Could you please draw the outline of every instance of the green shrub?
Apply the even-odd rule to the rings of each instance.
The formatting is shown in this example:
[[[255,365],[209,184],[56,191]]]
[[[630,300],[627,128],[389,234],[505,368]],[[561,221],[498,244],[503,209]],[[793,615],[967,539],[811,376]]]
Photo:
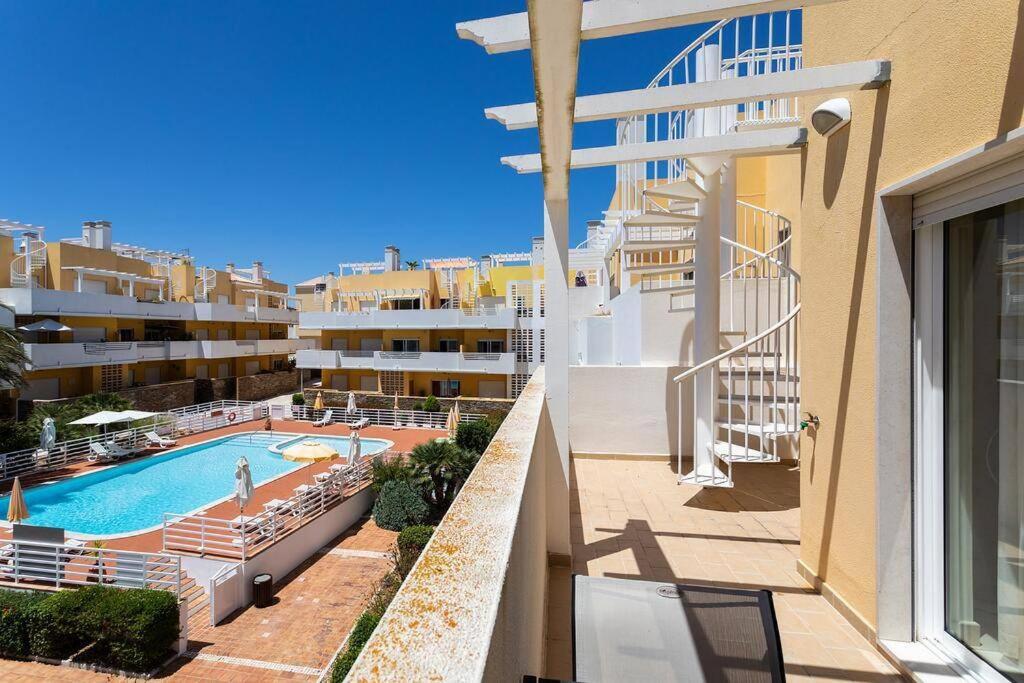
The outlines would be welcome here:
[[[39,446],[39,434],[33,432],[27,423],[14,420],[0,420],[0,452],[7,452],[20,450]]]
[[[305,398],[303,393],[296,393],[292,395],[292,405],[297,406],[301,406],[305,405]]]
[[[373,460],[371,464],[372,472],[372,487],[374,491],[379,493],[383,485],[389,481],[410,481],[414,478],[415,474],[411,466],[402,458],[399,457],[387,459],[382,457]]]
[[[86,634],[82,622],[82,615],[88,610],[91,595],[87,589],[62,591],[49,595],[35,606],[30,636],[30,655],[55,659],[64,659],[78,651],[95,639],[96,634]]]
[[[438,399],[432,395],[428,395],[422,403],[422,410],[428,412],[440,412],[442,408]]]
[[[134,589],[126,590],[100,586],[48,593],[0,591],[0,655],[17,657],[37,656],[53,659],[66,659],[91,644],[80,659],[105,666],[141,673],[150,671],[166,659],[179,634],[179,612],[176,598],[171,592]]]
[[[360,616],[349,635],[345,650],[336,660],[332,669],[331,679],[332,683],[340,683],[345,678],[358,657],[362,649],[368,641],[380,620],[379,616],[366,611]]]
[[[4,590],[0,590],[0,655],[19,658],[28,657],[30,653],[30,636],[35,607],[42,600],[46,598],[46,594],[40,593]]]
[[[447,440],[440,439],[426,442],[415,446],[410,454],[409,461],[423,487],[425,498],[439,516],[445,513],[461,487],[469,476],[479,457],[476,453],[470,452]]]
[[[435,528],[429,525],[414,525],[405,528],[400,533],[397,540],[398,554],[397,552],[396,568],[399,574],[404,577],[409,573],[422,551],[429,541]]]
[[[480,419],[469,422],[463,422],[458,425],[455,442],[462,448],[479,454],[483,454],[497,430],[498,426],[490,419]]]
[[[178,606],[175,596],[168,591],[142,590],[126,590],[103,587],[90,587],[78,591],[90,593],[88,608],[80,620],[85,633],[97,634],[95,649],[89,653],[90,659],[115,668],[138,672],[147,672],[163,662],[177,639],[180,627]]]
[[[373,519],[378,526],[384,529],[398,531],[412,524],[417,524],[426,519],[430,511],[428,506],[419,492],[408,481],[387,481],[381,488],[373,508]]]

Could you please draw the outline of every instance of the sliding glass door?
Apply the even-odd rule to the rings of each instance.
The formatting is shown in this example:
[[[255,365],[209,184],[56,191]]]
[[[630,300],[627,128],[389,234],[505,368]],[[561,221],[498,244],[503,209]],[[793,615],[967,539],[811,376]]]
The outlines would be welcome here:
[[[1024,201],[1019,200],[948,221],[941,226],[943,243],[942,286],[943,353],[942,406],[942,504],[943,566],[943,630],[971,652],[1010,680],[1024,681],[1024,551],[1024,297]]]

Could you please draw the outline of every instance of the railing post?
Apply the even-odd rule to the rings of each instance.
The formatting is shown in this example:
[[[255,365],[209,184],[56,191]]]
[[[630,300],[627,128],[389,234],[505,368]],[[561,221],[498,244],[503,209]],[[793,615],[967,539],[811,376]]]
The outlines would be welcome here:
[[[175,592],[176,596],[180,599],[181,595],[181,557],[177,556],[175,565],[176,575]]]

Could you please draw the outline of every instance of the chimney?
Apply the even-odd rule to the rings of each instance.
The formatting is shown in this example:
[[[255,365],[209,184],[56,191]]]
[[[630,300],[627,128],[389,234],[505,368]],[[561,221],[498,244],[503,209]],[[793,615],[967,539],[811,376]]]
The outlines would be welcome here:
[[[544,264],[544,237],[532,237],[531,266],[538,266]]]
[[[252,274],[254,282],[262,282],[265,274],[263,266],[262,261],[253,261],[252,268]]]
[[[88,247],[97,249],[110,250],[112,246],[111,231],[111,223],[108,221],[85,221],[82,225],[82,233],[83,243]]]
[[[228,262],[225,266],[225,271],[230,274],[234,272],[235,264],[232,262]]]
[[[387,272],[400,270],[400,250],[395,246],[389,245],[385,247],[384,254],[384,270]]]
[[[494,265],[489,254],[481,256],[479,260],[479,266],[478,266],[480,275],[485,279],[489,277],[489,271]]]

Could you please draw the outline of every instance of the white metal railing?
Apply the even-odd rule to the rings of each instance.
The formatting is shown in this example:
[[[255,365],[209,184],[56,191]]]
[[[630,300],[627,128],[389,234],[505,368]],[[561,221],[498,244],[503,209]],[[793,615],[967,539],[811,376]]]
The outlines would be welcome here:
[[[641,292],[646,292],[661,291],[680,288],[693,287],[694,283],[693,274],[692,270],[678,271],[647,273],[643,273],[640,277],[640,288]]]
[[[695,228],[680,226],[627,226],[624,231],[624,242],[632,243],[666,242],[670,243],[695,240]]]
[[[304,421],[320,421],[329,409],[332,413],[329,423],[354,424],[364,419],[368,420],[370,425],[389,427],[398,426],[412,428],[445,429],[448,411],[431,412],[427,411],[359,408],[353,413],[347,413],[344,407],[328,408],[321,410],[315,410],[306,404],[305,406],[291,406],[293,419]],[[460,422],[470,422],[486,418],[482,413],[460,413]]]
[[[730,78],[742,78],[802,68],[801,10],[797,9],[723,20],[714,24],[673,58],[647,85],[648,89]],[[700,109],[688,109],[637,115],[620,119],[617,124],[616,146],[656,141],[669,141],[727,133],[739,127],[796,121],[800,116],[797,97],[753,101]],[[646,187],[687,178],[688,170],[685,158],[674,158],[661,161],[621,164],[617,166],[616,177],[621,222],[653,205],[644,195]]]
[[[43,238],[43,228],[39,227],[29,231],[24,231],[19,237],[20,242],[14,254],[10,267],[10,279],[13,287],[33,287],[32,277],[34,273],[42,270],[47,264],[47,251],[46,244]]]
[[[679,248],[658,249],[651,251],[635,251],[625,252],[624,261],[625,268],[630,270],[643,269],[653,269],[684,268],[693,266],[693,248],[689,247]]]
[[[239,579],[239,573],[241,568],[241,564],[227,564],[218,571],[215,575],[210,578],[208,585],[209,615],[210,625],[215,627],[219,620],[219,612],[223,609],[220,604],[219,600],[221,589],[228,581]],[[229,602],[229,608],[235,604],[234,602]]]
[[[373,459],[399,457],[390,452],[335,470],[330,470],[316,483],[297,487],[295,494],[283,502],[252,516],[240,515],[232,520],[200,515],[165,513],[161,532],[164,551],[179,551],[247,560],[259,551],[276,543],[279,539],[363,488],[372,478]]]
[[[707,486],[731,486],[733,462],[771,462],[779,460],[779,440],[797,434],[799,422],[799,389],[796,321],[799,310],[799,275],[788,264],[789,235],[774,245],[770,253],[722,237],[721,241],[735,267],[722,276],[728,284],[730,333],[741,338],[734,346],[674,377],[679,397],[678,436],[680,479],[694,480],[699,455],[706,451],[713,460],[726,464],[724,473],[715,465],[697,482]],[[692,379],[694,471],[687,475],[682,474],[683,432],[683,386]],[[712,405],[703,407],[707,415],[715,416],[711,444],[701,443],[697,420],[701,407],[698,401],[697,380],[703,373],[713,373],[714,389],[704,397]],[[738,297],[733,286],[742,288]]]
[[[11,583],[27,587],[50,586],[57,588],[91,585],[107,585],[120,588],[140,588],[171,591],[180,598],[182,574],[180,557],[163,553],[148,553],[97,547],[12,540],[0,545],[0,584]]]
[[[260,419],[267,415],[267,406],[264,402],[219,401],[171,410],[140,426],[57,442],[51,449],[30,448],[0,454],[0,480],[58,469],[89,460],[92,455],[92,443],[114,443],[129,451],[141,451],[149,444],[145,432],[154,431],[163,436],[175,436],[182,433],[193,433],[207,431],[234,423]]]

